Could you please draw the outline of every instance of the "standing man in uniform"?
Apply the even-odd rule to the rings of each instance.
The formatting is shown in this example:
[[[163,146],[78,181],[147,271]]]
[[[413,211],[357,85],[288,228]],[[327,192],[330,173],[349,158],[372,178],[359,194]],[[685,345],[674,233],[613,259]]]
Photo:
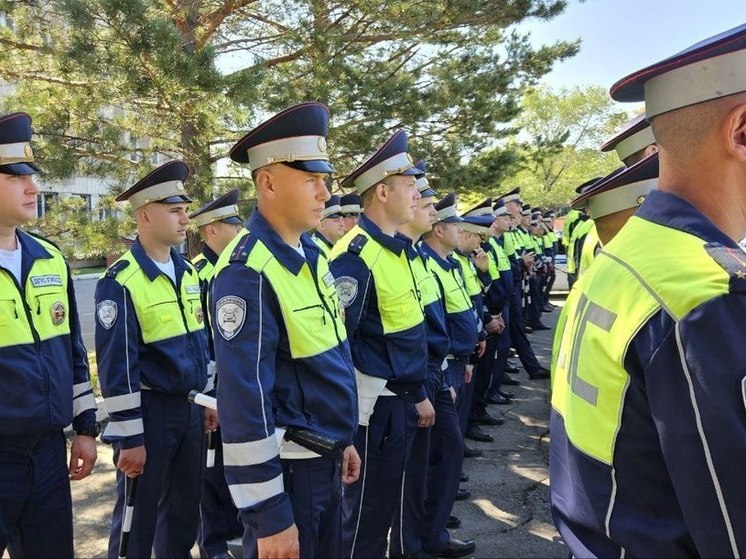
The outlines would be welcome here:
[[[334,245],[345,233],[344,226],[344,219],[341,212],[340,201],[340,197],[332,194],[326,202],[322,218],[312,235],[313,239],[319,247],[323,255],[328,258],[330,252]]]
[[[129,200],[137,222],[138,236],[131,249],[109,267],[97,284],[95,296],[96,310],[95,340],[100,384],[110,421],[103,434],[103,440],[113,445],[117,477],[117,494],[109,543],[109,556],[117,556],[129,479],[139,476],[137,498],[129,539],[128,556],[136,557],[183,557],[188,555],[198,529],[203,429],[203,410],[186,400],[190,391],[206,389],[208,357],[199,276],[193,266],[173,248],[184,242],[188,225],[187,204],[191,201],[183,188],[190,171],[183,161],[170,161],[154,170],[118,197],[117,201]],[[217,424],[216,415],[208,409],[204,412],[207,428],[213,430]]]
[[[622,79],[611,88],[611,97],[619,101],[644,101],[660,153],[659,189],[651,191],[635,214],[599,254],[568,300],[568,317],[559,346],[553,388],[551,460],[553,518],[563,538],[575,556],[738,557],[746,553],[746,504],[743,499],[743,464],[746,459],[746,432],[743,364],[746,359],[743,320],[746,310],[746,259],[737,242],[746,233],[746,25],[740,25]],[[619,175],[638,173],[648,161],[644,161]]]
[[[533,265],[533,257],[524,248],[521,236],[516,229],[504,234],[503,246],[511,262],[513,282],[513,293],[510,299],[510,318],[507,325],[510,333],[510,339],[518,354],[520,360],[530,379],[534,380],[549,378],[550,374],[548,369],[540,365],[526,334],[521,304],[523,296],[522,285],[522,277]],[[517,188],[500,197],[499,201],[505,206],[513,219],[520,222],[522,211],[522,206],[520,196],[520,190]]]
[[[318,226],[330,195],[326,185],[333,170],[327,152],[329,110],[321,103],[303,103],[279,113],[244,136],[230,150],[232,160],[250,165],[257,194],[257,206],[247,222],[247,230],[229,244],[218,259],[210,299],[210,304],[219,381],[217,386],[227,482],[244,526],[243,557],[340,557],[341,485],[356,482],[361,464],[352,442],[357,423],[357,400],[353,367],[339,301],[327,261],[307,232]]]
[[[357,223],[360,216],[363,212],[361,205],[362,204],[361,199],[359,194],[353,192],[341,196],[340,201],[340,207],[343,219],[343,224],[344,234],[348,233]]]
[[[432,426],[436,415],[424,387],[427,373],[427,331],[421,302],[409,259],[411,240],[397,234],[397,228],[412,220],[420,197],[415,180],[423,172],[414,166],[407,150],[407,134],[399,130],[379,149],[345,179],[341,186],[354,186],[361,195],[365,212],[356,226],[339,241],[332,251],[331,268],[345,312],[345,321],[357,377],[360,414],[355,444],[363,460],[361,480],[347,489],[344,502],[349,515],[343,520],[344,557],[383,557],[387,546],[387,538],[396,507],[400,506],[401,485],[416,429]]]
[[[83,344],[71,276],[63,256],[56,245],[22,231],[19,227],[35,218],[38,190],[32,176],[40,171],[33,161],[31,119],[27,113],[14,113],[0,117],[0,359],[2,374],[0,385],[0,462],[0,556],[8,550],[11,557],[73,557],[73,534],[70,480],[78,481],[90,475],[96,460],[96,406],[91,388],[86,350]],[[72,422],[76,434],[71,447],[69,466],[66,462],[66,444],[63,429]]]
[[[212,431],[208,431],[205,452],[206,465],[203,470],[200,503],[200,524],[197,539],[201,556],[212,559],[225,559],[229,557],[227,542],[240,536],[243,532],[242,526],[238,519],[238,512],[232,501],[225,478],[222,444],[219,426]],[[200,277],[203,309],[208,309],[207,297],[218,258],[225,248],[243,229],[243,222],[240,217],[238,205],[239,189],[233,189],[224,195],[198,209],[189,216],[197,226],[204,245],[202,251],[192,262]],[[206,313],[205,320],[210,362],[208,369],[208,386],[206,391],[212,391],[216,382],[215,359],[212,328]]]

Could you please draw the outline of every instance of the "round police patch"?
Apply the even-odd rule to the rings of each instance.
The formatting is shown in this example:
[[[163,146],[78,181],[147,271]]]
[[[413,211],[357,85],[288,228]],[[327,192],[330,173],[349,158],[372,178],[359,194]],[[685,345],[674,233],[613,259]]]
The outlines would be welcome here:
[[[56,301],[52,306],[50,310],[51,317],[54,325],[59,325],[63,323],[65,319],[66,315],[66,310],[64,304],[60,301]]]
[[[349,306],[355,299],[358,291],[358,280],[349,276],[342,276],[335,279],[334,284],[338,294],[340,301],[345,308]]]
[[[96,315],[99,322],[106,330],[110,329],[116,321],[118,313],[117,303],[112,300],[104,300],[97,304],[96,311]]]
[[[243,299],[233,296],[225,296],[218,300],[216,306],[216,325],[221,336],[226,340],[230,340],[236,336],[240,331],[244,323],[246,315],[246,303]]]

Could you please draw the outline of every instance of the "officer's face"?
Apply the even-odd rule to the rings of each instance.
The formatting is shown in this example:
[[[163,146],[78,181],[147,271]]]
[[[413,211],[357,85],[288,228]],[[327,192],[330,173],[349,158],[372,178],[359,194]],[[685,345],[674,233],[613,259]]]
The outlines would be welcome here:
[[[512,219],[508,214],[496,217],[491,229],[495,235],[504,233],[509,230],[512,223]]]
[[[357,224],[358,220],[358,214],[350,214],[343,217],[342,219],[344,231],[345,234],[350,230]]]
[[[324,236],[328,240],[332,243],[336,243],[345,233],[344,226],[344,222],[342,217],[330,217],[322,220],[317,228]]]
[[[421,198],[417,201],[413,219],[410,223],[411,228],[420,235],[430,231],[435,221],[435,217],[437,212],[434,206],[434,199],[431,195],[430,197]]]
[[[140,216],[137,223],[141,233],[145,232],[160,244],[168,246],[175,246],[181,244],[186,238],[186,234],[189,221],[186,203],[159,203],[155,202],[147,204],[140,209]]]
[[[417,201],[421,199],[421,195],[417,189],[415,178],[411,176],[401,175],[395,175],[389,178],[388,184],[385,184],[387,209],[390,216],[398,225],[403,225],[411,221],[417,208]]]
[[[271,190],[266,193],[270,195],[272,201],[273,211],[282,216],[282,220],[295,231],[309,231],[317,228],[322,218],[325,207],[325,203],[331,196],[327,186],[329,174],[307,172],[281,164],[276,164],[268,167],[268,173],[271,180]]]
[[[459,239],[458,248],[461,252],[468,255],[476,249],[480,244],[481,240],[480,236],[472,232],[462,230],[459,235]]]
[[[453,250],[457,248],[459,243],[459,237],[462,230],[458,223],[451,223],[442,222],[438,226],[441,230],[441,239],[444,246],[450,250]]]
[[[505,206],[511,216],[515,217],[516,219],[520,219],[520,215],[522,208],[520,203],[516,201],[505,202]]]
[[[521,216],[521,220],[520,221],[521,225],[525,228],[529,227],[531,219],[531,217],[529,216]]]
[[[16,175],[0,174],[0,226],[9,227],[19,226],[36,218],[38,189],[31,175]]]

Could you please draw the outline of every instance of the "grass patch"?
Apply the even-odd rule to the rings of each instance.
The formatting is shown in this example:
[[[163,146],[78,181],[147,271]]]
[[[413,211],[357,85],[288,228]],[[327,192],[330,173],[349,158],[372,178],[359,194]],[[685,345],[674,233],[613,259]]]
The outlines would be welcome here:
[[[98,266],[96,267],[86,267],[74,269],[71,270],[73,276],[88,274],[94,273],[99,274],[103,273],[107,268],[104,266]]]

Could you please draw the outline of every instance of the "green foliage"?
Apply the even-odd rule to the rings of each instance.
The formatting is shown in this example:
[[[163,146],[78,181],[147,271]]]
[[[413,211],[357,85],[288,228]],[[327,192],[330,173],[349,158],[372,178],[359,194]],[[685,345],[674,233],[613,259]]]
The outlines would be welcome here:
[[[31,225],[32,229],[38,230],[40,234],[53,240],[60,248],[67,258],[78,260],[102,258],[113,252],[121,252],[122,237],[132,234],[136,228],[131,212],[121,216],[115,213],[118,209],[113,197],[107,197],[101,203],[100,208],[109,212],[111,216],[96,220],[86,208],[84,200],[72,196],[60,198],[44,216]]]
[[[522,105],[523,110],[514,125],[523,131],[514,143],[524,161],[507,181],[512,186],[520,186],[524,197],[529,203],[554,207],[565,207],[576,194],[574,188],[591,178],[605,175],[622,165],[615,153],[601,153],[599,149],[604,140],[612,135],[629,117],[612,102],[603,88],[596,86],[585,88],[563,89],[558,92],[543,88],[529,90],[524,97]]]
[[[334,162],[342,173],[348,172],[394,130],[403,126],[412,133],[412,154],[430,161],[434,184],[440,189],[466,191],[498,183],[523,157],[517,145],[506,142],[515,132],[508,124],[519,115],[522,92],[550,70],[553,64],[576,53],[578,43],[558,43],[535,49],[513,26],[527,18],[553,18],[566,7],[563,0],[387,0],[383,2],[304,0],[29,0],[22,2],[0,2],[0,8],[13,14],[15,29],[0,28],[0,78],[15,85],[13,93],[2,100],[2,109],[25,109],[34,117],[39,158],[52,179],[77,174],[109,177],[120,191],[152,166],[159,156],[185,158],[193,166],[195,179],[189,190],[200,203],[238,183],[250,197],[249,179],[233,167],[216,165],[231,143],[267,115],[298,101],[319,100],[330,105],[333,117],[330,144]]]

